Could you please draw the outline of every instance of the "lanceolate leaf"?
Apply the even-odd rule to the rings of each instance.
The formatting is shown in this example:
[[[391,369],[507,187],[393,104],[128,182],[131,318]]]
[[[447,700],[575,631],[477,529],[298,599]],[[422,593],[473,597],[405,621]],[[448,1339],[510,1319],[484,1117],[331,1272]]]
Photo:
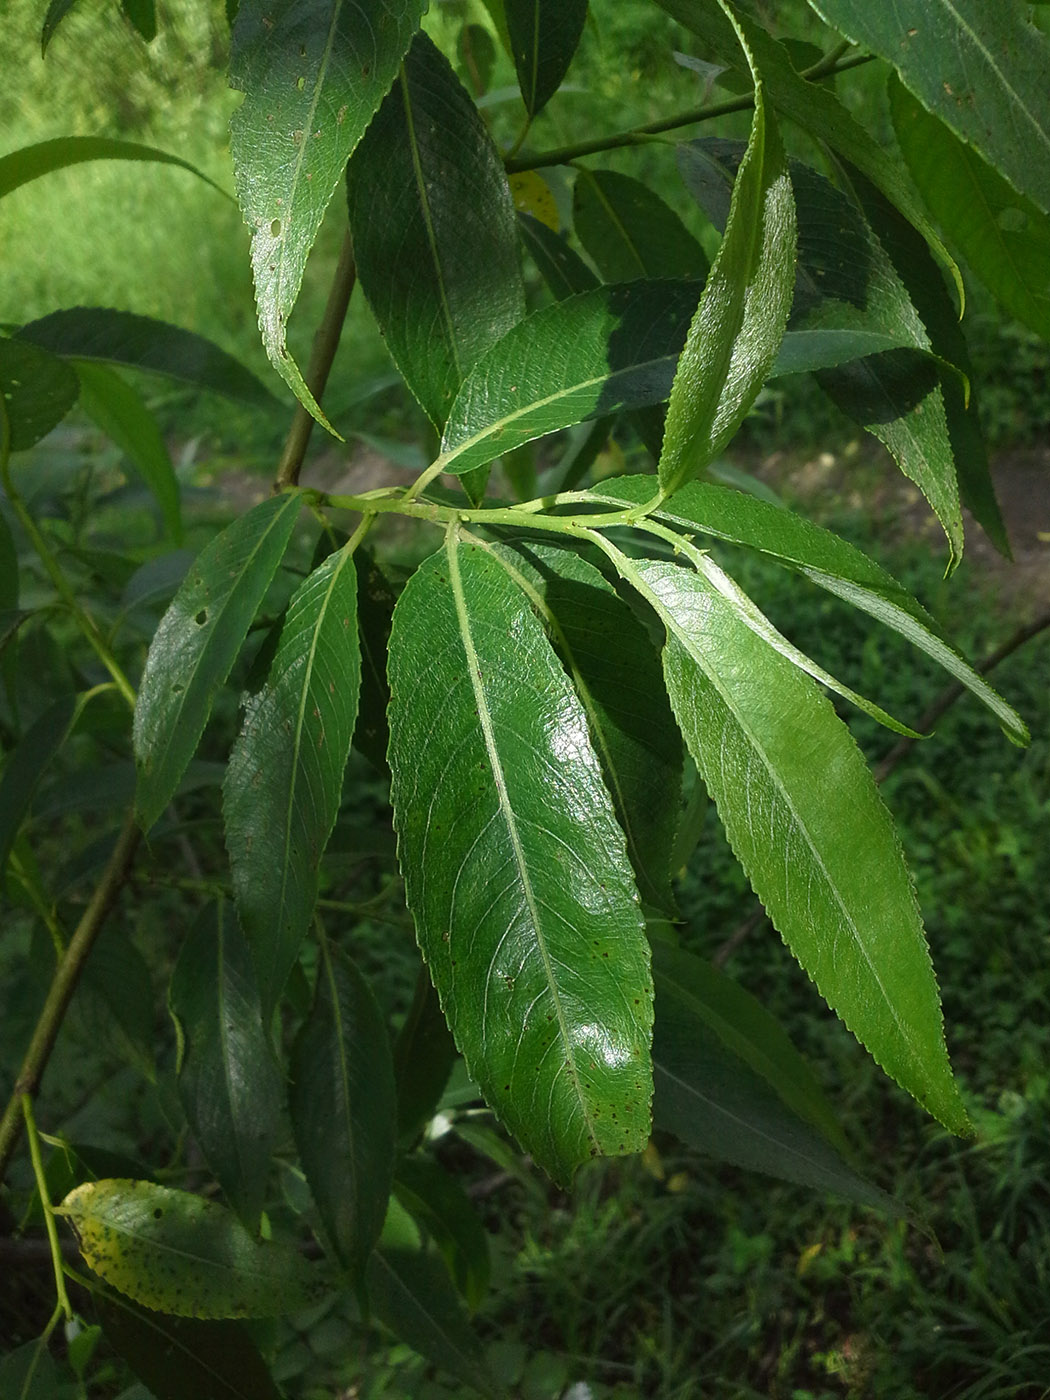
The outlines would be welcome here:
[[[531,118],[546,104],[560,86],[577,47],[587,17],[587,0],[502,0],[519,84],[527,112]]]
[[[233,356],[202,336],[158,320],[108,308],[80,307],[54,312],[21,328],[16,338],[29,341],[55,353],[83,360],[108,362],[162,374],[235,399],[272,407],[275,401],[263,384]]]
[[[142,1306],[180,1317],[213,1318],[267,1317],[292,1312],[316,1302],[328,1289],[332,1280],[321,1267],[311,1266],[290,1246],[256,1241],[226,1208],[192,1194],[143,1181],[106,1179],[79,1186],[65,1198],[59,1211],[74,1225],[86,1263],[107,1282]]]
[[[649,1135],[649,1045],[652,1012],[647,946],[626,848],[588,735],[587,718],[523,592],[486,550],[464,543],[453,527],[445,550],[417,570],[396,607],[390,650],[392,796],[407,894],[419,941],[467,1068],[501,1118],[544,1169],[563,1183],[591,1156],[638,1151]]]
[[[332,555],[299,587],[290,604],[268,681],[261,693],[248,701],[245,725],[233,749],[224,786],[224,822],[237,905],[257,970],[264,1017],[270,1014],[302,947],[316,899],[320,860],[338,814],[344,773],[355,723],[360,682],[360,662],[356,610],[356,573],[351,554],[345,549]]]
[[[386,672],[387,645],[396,595],[389,579],[368,551],[358,546],[353,557],[358,579],[358,614],[361,655],[361,687],[358,717],[352,743],[382,774],[389,773],[386,757],[389,739],[387,720],[389,689]]]
[[[224,191],[194,166],[178,157],[148,146],[111,138],[70,136],[53,139],[20,149],[0,159],[0,199],[21,185],[46,174],[82,162],[104,159],[119,159],[168,163],[190,171],[225,195]]]
[[[518,253],[516,216],[501,161],[485,125],[445,58],[425,34],[417,34],[398,78],[357,150],[348,170],[349,210],[358,275],[391,353],[411,389],[438,430],[443,428],[459,385],[480,356],[524,315],[525,303]]]
[[[654,514],[659,519],[688,532],[698,532],[758,550],[799,571],[811,581],[892,628],[941,665],[995,714],[1007,735],[1018,744],[1028,743],[1028,730],[1018,715],[943,637],[934,619],[891,575],[847,541],[800,516],[734,490],[707,482],[688,484]],[[590,493],[591,499],[612,506],[642,505],[651,498],[651,477],[635,475],[606,482]]]
[[[755,398],[777,354],[789,312],[794,284],[796,237],[794,203],[784,154],[772,115],[767,109],[761,79],[748,53],[755,80],[755,111],[748,148],[737,174],[724,237],[691,326],[670,399],[658,472],[663,493],[668,495],[707,466],[731,438]]]
[[[358,1276],[382,1229],[393,1177],[397,1113],[392,1057],[384,1019],[369,988],[352,962],[339,949],[323,944],[314,1006],[297,1039],[291,1057],[290,1115],[301,1162],[326,1231],[341,1262]]]
[[[177,546],[183,539],[179,487],[167,448],[156,421],[135,389],[117,373],[106,366],[98,363],[77,362],[76,369],[80,384],[81,403],[88,414],[127,457],[157,500],[167,532]]]
[[[514,328],[481,359],[466,380],[454,404],[442,443],[442,466],[457,476],[543,434],[624,408],[662,402],[669,394],[677,361],[700,290],[696,283],[639,281],[585,292],[534,313]]]
[[[71,694],[58,698],[38,717],[18,744],[7,754],[0,782],[0,878],[5,870],[10,852],[42,776],[70,734],[78,713],[76,697]]]
[[[289,542],[300,507],[297,495],[284,495],[259,503],[211,541],[191,568],[157,630],[147,658],[135,712],[134,743],[139,773],[137,808],[140,823],[148,830],[163,812],[199,742],[216,692],[225,680]]]
[[[100,1318],[105,1337],[157,1400],[279,1400],[279,1393],[259,1350],[242,1324],[230,1321],[204,1321],[171,1317],[130,1306],[121,1300],[107,1297],[100,1305]]]
[[[348,160],[391,85],[426,6],[425,0],[308,0],[241,0],[232,36],[230,82],[246,95],[232,122],[232,149],[240,206],[252,233],[252,262],[263,343],[272,362],[311,414],[328,425],[286,347],[287,320],[298,294],[306,261],[326,208]]]
[[[1028,18],[1025,6],[1012,0],[989,5],[983,0],[932,0],[919,6],[896,1],[887,5],[872,5],[863,0],[809,0],[813,8],[832,26],[892,64],[919,101],[975,148],[1019,191],[1030,196],[1043,211],[1050,214],[1050,125],[1046,101],[1047,75],[1050,71],[1050,41]]]
[[[1045,339],[1050,341],[1050,226],[1035,205],[1018,193],[978,153],[922,107],[897,80],[891,80],[889,92],[894,129],[909,170],[930,209],[945,231],[945,236],[1011,315],[1028,325]]]
[[[893,825],[855,742],[813,683],[740,621],[725,600],[698,575],[673,563],[629,560],[608,546],[621,572],[656,609],[669,633],[664,659],[668,691],[688,746],[717,807],[729,841],[775,925],[830,1005],[888,1073],[954,1132],[968,1131],[968,1121],[953,1080],[944,1043],[937,988],[913,890]]]
[[[6,418],[8,447],[13,451],[27,450],[54,428],[62,419],[76,401],[80,388],[75,371],[62,360],[42,349],[24,344],[19,340],[0,337],[0,410]]]
[[[708,261],[700,245],[673,210],[643,182],[616,172],[580,169],[574,185],[573,222],[577,236],[608,282],[620,282],[640,278],[678,278],[702,281],[707,277]]]
[[[655,983],[660,1011],[654,1033],[654,1123],[704,1153],[770,1175],[835,1192],[868,1204],[885,1205],[890,1201],[849,1167],[840,1154],[846,1145],[832,1111],[806,1064],[777,1023],[745,990],[690,953],[657,941],[653,948]]]
[[[425,969],[420,968],[413,1001],[393,1047],[399,1141],[412,1143],[436,1112],[457,1055],[456,1049],[440,1006],[437,993]]]
[[[519,229],[524,246],[556,300],[562,300],[574,294],[590,290],[598,286],[599,281],[592,270],[570,245],[566,237],[526,213],[518,213]]]
[[[586,710],[591,738],[620,824],[626,834],[628,852],[643,901],[666,912],[673,907],[670,859],[680,806],[682,771],[682,742],[665,694],[657,655],[643,627],[599,571],[573,551],[532,543],[498,549],[495,553],[533,602]]]
[[[488,1288],[489,1264],[488,1236],[479,1216],[457,1178],[449,1174],[435,1161],[419,1153],[405,1158],[398,1166],[394,1188],[398,1200],[438,1246],[457,1287],[472,1311],[482,1303]]]
[[[230,902],[222,900],[209,906],[194,925],[182,949],[170,983],[169,1004],[179,1035],[178,1091],[192,1131],[211,1170],[248,1229],[257,1228],[269,1171],[269,1159],[279,1121],[283,1086],[262,1021],[260,1003],[250,954]]]

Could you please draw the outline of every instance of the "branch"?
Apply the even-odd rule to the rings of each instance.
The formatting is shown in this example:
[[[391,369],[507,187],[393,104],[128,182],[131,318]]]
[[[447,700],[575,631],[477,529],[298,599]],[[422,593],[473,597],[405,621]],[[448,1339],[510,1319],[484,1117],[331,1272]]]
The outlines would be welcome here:
[[[324,313],[315,335],[305,381],[316,401],[320,403],[338,346],[350,299],[357,278],[350,232],[347,228]],[[299,475],[315,420],[301,404],[297,404],[290,429],[278,465],[274,489],[276,493],[298,483]]]
[[[71,1000],[92,947],[128,876],[141,836],[133,815],[128,815],[102,877],[55,972],[50,989],[0,1125],[0,1183],[4,1178],[23,1126],[22,1095],[35,1096]]]

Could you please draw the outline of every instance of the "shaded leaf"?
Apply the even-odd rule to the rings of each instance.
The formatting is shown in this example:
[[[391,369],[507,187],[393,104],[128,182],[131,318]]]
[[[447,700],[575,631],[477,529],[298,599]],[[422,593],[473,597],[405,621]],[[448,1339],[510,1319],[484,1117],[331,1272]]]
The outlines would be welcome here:
[[[157,1400],[279,1400],[279,1392],[259,1351],[243,1324],[231,1321],[202,1321],[138,1309],[119,1299],[107,1297],[99,1304],[99,1314],[105,1337]]]
[[[77,361],[76,369],[80,384],[80,401],[87,413],[125,455],[157,500],[167,531],[177,546],[183,539],[179,486],[167,448],[155,419],[136,390],[116,372],[101,364]]]
[[[474,1334],[443,1263],[438,1259],[414,1249],[387,1247],[372,1252],[367,1266],[367,1287],[372,1313],[413,1350],[484,1396],[496,1395],[479,1340]]]
[[[382,1229],[393,1177],[397,1115],[392,1057],[384,1019],[366,982],[350,959],[338,949],[323,943],[314,1005],[297,1038],[291,1054],[290,1116],[301,1163],[326,1231],[341,1262],[357,1277]]]
[[[1029,732],[1019,716],[944,638],[938,625],[918,601],[878,564],[839,536],[789,511],[730,489],[707,482],[689,484],[655,512],[656,517],[688,532],[700,531],[726,541],[756,549],[801,572],[807,579],[892,628],[941,665],[995,714],[1007,735],[1014,743],[1027,744]],[[651,476],[636,476],[607,481],[589,493],[590,498],[605,505],[633,506],[650,500]]]
[[[0,414],[7,420],[7,433],[0,431],[0,439],[7,437],[10,451],[27,450],[54,428],[63,418],[76,401],[80,388],[75,371],[62,360],[39,348],[26,345],[17,340],[0,337]]]
[[[460,70],[476,98],[488,91],[496,58],[496,47],[491,35],[483,25],[471,23],[463,25],[457,40],[456,50]]]
[[[666,400],[700,289],[695,283],[637,281],[625,285],[596,288],[537,311],[516,326],[481,359],[464,383],[452,410],[442,444],[442,469],[459,475],[545,433],[622,409]]]
[[[120,0],[122,11],[141,37],[148,43],[156,37],[157,27],[155,0]]]
[[[151,1080],[155,1079],[154,1045],[155,1035],[153,985],[149,967],[143,955],[129,937],[113,930],[105,930],[94,945],[77,989],[76,1009],[87,1032],[86,1041],[101,1053],[110,1052],[137,1069]]]
[[[6,757],[0,782],[0,877],[5,871],[12,846],[28,811],[38,784],[53,759],[68,738],[78,714],[77,698],[70,693],[57,699],[40,715],[22,738]]]
[[[525,305],[518,253],[515,215],[502,163],[484,122],[443,55],[423,32],[413,40],[398,78],[347,168],[349,209],[358,276],[389,349],[405,380],[439,432],[443,427],[460,383],[484,351],[524,316]]]
[[[825,328],[786,332],[768,378],[831,368],[871,355],[910,345],[910,336],[860,329],[846,329]]]
[[[103,361],[161,374],[236,399],[272,408],[275,402],[268,389],[239,361],[206,338],[163,321],[109,308],[80,307],[58,311],[22,326],[16,337],[77,360]]]
[[[755,81],[755,110],[747,151],[737,173],[725,233],[690,329],[671,394],[658,470],[661,489],[667,496],[706,467],[729,441],[753,402],[776,357],[785,328],[793,290],[796,235],[794,203],[785,157],[771,112],[767,110],[761,77],[749,52],[747,56]]]
[[[487,1234],[480,1218],[458,1180],[429,1158],[417,1154],[405,1158],[398,1166],[394,1186],[398,1200],[438,1246],[453,1281],[472,1312],[479,1307],[487,1292],[490,1266]]]
[[[148,654],[135,712],[134,744],[139,776],[136,810],[143,829],[149,829],[167,806],[199,741],[217,690],[227,677],[253,619],[287,547],[299,510],[299,497],[290,494],[260,502],[212,540],[196,560],[157,629]]]
[[[185,941],[171,979],[167,1004],[178,1028],[179,1052],[177,1071],[178,1092],[191,1129],[209,1167],[248,1229],[256,1230],[264,1200],[272,1149],[278,1128],[283,1085],[261,1017],[261,1009],[250,952],[237,924],[232,906],[224,899],[205,908]]]
[[[834,28],[895,66],[903,82],[928,109],[983,155],[1017,190],[1030,196],[1043,211],[1050,214],[1050,121],[1047,117],[1046,89],[1050,63],[1050,41],[1029,19],[1024,5],[1008,0],[990,5],[981,0],[930,0],[911,15],[896,5],[871,5],[862,0],[809,0],[813,8]]]
[[[41,56],[45,57],[48,46],[58,27],[78,2],[78,0],[50,0],[41,31]]]
[[[83,162],[105,159],[116,159],[168,163],[188,170],[225,195],[223,190],[193,165],[178,157],[149,146],[117,139],[98,137],[67,136],[33,144],[0,158],[0,199],[21,185],[52,172]]]
[[[527,213],[518,213],[519,230],[524,247],[535,263],[539,272],[556,299],[562,300],[576,293],[588,291],[598,286],[598,278],[569,243],[567,237],[557,232]]]
[[[230,83],[246,95],[231,122],[232,152],[240,206],[252,234],[251,256],[262,339],[271,362],[314,417],[329,426],[286,346],[287,321],[299,292],[306,261],[325,211],[347,163],[393,81],[426,5],[424,0],[368,0],[367,4],[320,0],[305,6],[298,0],[241,0],[231,38]]]
[[[57,1212],[68,1217],[76,1230],[82,1254],[90,1267],[112,1286],[145,1307],[179,1317],[224,1318],[277,1316],[309,1305],[327,1293],[332,1278],[319,1266],[311,1266],[291,1246],[257,1241],[226,1208],[195,1195],[143,1181],[108,1179],[79,1186],[64,1199]]]
[[[356,573],[351,555],[345,548],[333,554],[304,581],[291,599],[266,687],[247,701],[245,724],[233,748],[223,790],[224,823],[237,906],[257,971],[264,1018],[268,1020],[306,936],[316,900],[320,862],[339,810],[345,769],[355,724],[360,680],[360,661],[356,609]]]
[[[557,91],[573,58],[587,17],[587,0],[502,0],[513,59],[524,104],[530,117],[535,116]]]
[[[385,776],[389,771],[386,758],[389,740],[387,717],[389,690],[386,672],[387,648],[396,596],[390,580],[367,549],[359,547],[354,553],[354,564],[357,572],[358,616],[361,657],[361,685],[358,717],[352,744]]]
[[[573,201],[573,223],[576,234],[607,282],[625,282],[637,278],[675,278],[705,281],[709,263],[701,247],[676,213],[643,182],[613,171],[580,169],[575,179]]]
[[[669,634],[663,660],[669,695],[690,752],[716,805],[730,843],[769,916],[824,997],[881,1066],[952,1131],[968,1132],[969,1124],[948,1064],[936,983],[913,890],[893,824],[851,734],[810,680],[737,618],[728,602],[700,576],[673,563],[630,560],[606,545],[623,577],[656,609]]]
[[[444,1017],[436,991],[425,969],[420,969],[412,1004],[395,1042],[393,1051],[397,1090],[398,1137],[401,1142],[413,1142],[436,1112],[456,1058],[456,1048]]]
[[[523,593],[488,551],[464,543],[453,528],[444,552],[431,558],[413,575],[395,610],[390,652],[392,797],[408,903],[446,1016],[471,1075],[501,1118],[553,1178],[566,1182],[589,1156],[637,1151],[648,1139],[650,1000],[647,947],[626,849],[589,739],[585,714]]]

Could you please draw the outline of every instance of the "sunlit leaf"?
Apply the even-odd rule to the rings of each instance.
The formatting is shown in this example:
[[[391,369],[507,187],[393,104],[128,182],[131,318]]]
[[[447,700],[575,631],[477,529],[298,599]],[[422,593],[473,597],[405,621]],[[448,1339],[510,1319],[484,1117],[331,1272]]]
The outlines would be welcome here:
[[[42,142],[26,147],[0,158],[0,199],[22,185],[43,175],[83,162],[113,159],[167,163],[186,169],[225,195],[224,191],[194,166],[181,158],[149,146],[112,138],[68,136]]]

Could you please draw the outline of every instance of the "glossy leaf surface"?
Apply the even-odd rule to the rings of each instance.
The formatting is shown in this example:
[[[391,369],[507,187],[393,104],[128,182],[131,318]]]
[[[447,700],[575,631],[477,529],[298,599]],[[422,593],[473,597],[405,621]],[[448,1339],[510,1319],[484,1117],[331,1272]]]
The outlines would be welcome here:
[[[259,1350],[245,1328],[235,1321],[208,1321],[163,1315],[107,1299],[100,1308],[101,1325],[108,1341],[157,1400],[279,1400],[279,1393]]]
[[[178,1092],[193,1133],[205,1159],[232,1205],[250,1229],[256,1229],[264,1199],[271,1151],[278,1128],[284,1086],[261,1017],[261,1007],[250,953],[229,900],[222,900],[207,907],[188,935],[171,978],[168,1006],[178,1028],[179,1054],[177,1069]]]
[[[75,371],[61,359],[37,347],[26,345],[19,340],[0,337],[0,411],[6,419],[7,429],[3,434],[11,451],[28,450],[59,423],[76,401],[80,388]]]
[[[530,598],[585,708],[592,743],[620,824],[643,902],[666,911],[673,907],[670,858],[679,813],[682,776],[682,740],[666,698],[658,656],[644,628],[602,574],[575,551],[530,542],[497,550],[497,556]]]
[[[483,120],[439,49],[422,33],[415,37],[394,87],[371,124],[348,169],[349,210],[358,275],[390,351],[409,386],[438,431],[443,428],[459,385],[480,356],[524,315],[525,302],[518,255],[516,218],[502,163]]]
[[[747,151],[737,173],[725,233],[690,329],[670,398],[658,474],[663,492],[669,494],[704,469],[732,437],[754,400],[775,359],[786,324],[793,291],[796,234],[794,204],[786,161],[772,114],[768,112],[760,77],[748,55],[755,77],[755,111]]]
[[[970,146],[929,113],[895,80],[889,86],[894,130],[910,173],[949,241],[1010,314],[1050,341],[1050,227],[1035,205],[1018,192]]]
[[[534,116],[552,97],[562,82],[577,47],[587,16],[587,0],[503,0],[503,8],[520,89],[529,117]]]
[[[622,575],[656,608],[669,633],[664,660],[669,695],[690,751],[715,802],[730,844],[773,922],[822,995],[882,1067],[952,1131],[966,1132],[969,1125],[948,1064],[936,983],[913,890],[895,830],[853,738],[812,682],[739,620],[725,599],[696,574],[673,563],[628,560],[622,554],[615,558]]]
[[[496,1394],[479,1340],[472,1329],[442,1260],[416,1249],[384,1247],[373,1252],[368,1262],[367,1283],[369,1302],[375,1316],[413,1350],[482,1395],[492,1397]]]
[[[26,147],[0,158],[0,199],[22,185],[51,172],[88,161],[114,159],[167,163],[186,169],[225,195],[224,191],[193,165],[178,157],[149,146],[112,138],[70,136],[52,139]]]
[[[301,1163],[328,1236],[341,1262],[358,1276],[383,1227],[393,1175],[397,1119],[396,1097],[391,1052],[384,1019],[368,986],[351,960],[339,948],[323,945],[314,1005],[296,1040],[291,1057],[290,1116]]]
[[[862,0],[809,0],[813,8],[834,28],[892,64],[919,101],[971,145],[1019,191],[1030,196],[1043,211],[1050,214],[1050,122],[1046,101],[1047,75],[1050,71],[1050,41],[1029,19],[1024,5],[1008,0],[990,5],[983,0],[896,0],[884,5],[871,5]]]
[[[101,361],[161,374],[234,399],[272,407],[275,401],[263,384],[234,357],[203,336],[152,318],[102,307],[78,307],[54,312],[21,328],[16,337],[57,353],[81,360]]]
[[[180,1317],[213,1318],[266,1317],[296,1311],[323,1296],[331,1282],[320,1267],[311,1267],[294,1248],[255,1240],[228,1209],[195,1195],[143,1181],[107,1179],[79,1186],[64,1199],[60,1210],[74,1225],[85,1260],[106,1282],[145,1307]]]
[[[426,6],[424,0],[307,0],[241,0],[231,40],[230,83],[246,95],[231,124],[233,160],[241,209],[252,233],[251,255],[262,340],[272,363],[309,411],[323,423],[328,424],[286,347],[287,321],[299,292],[306,261],[325,211],[348,160],[391,85]]]
[[[233,748],[223,790],[224,820],[237,906],[256,966],[264,1015],[268,1017],[300,952],[316,900],[319,864],[339,811],[344,773],[354,729],[360,683],[360,662],[356,610],[356,573],[351,554],[342,549],[331,556],[301,584],[290,603],[266,686],[247,702],[245,724]]]
[[[849,1167],[838,1151],[846,1146],[834,1115],[806,1064],[777,1023],[746,991],[702,960],[681,949],[657,941],[653,949],[655,983],[660,1012],[654,1032],[654,1123],[698,1150],[747,1168],[823,1190],[830,1190],[868,1204],[886,1204],[886,1198]]]
[[[624,282],[639,278],[680,278],[703,282],[708,273],[708,261],[700,245],[674,211],[643,182],[615,171],[582,169],[577,173],[573,195],[573,224],[575,232],[607,282]]]
[[[655,513],[657,518],[688,532],[700,531],[717,538],[756,549],[801,572],[805,577],[895,630],[938,663],[994,713],[1008,736],[1019,745],[1028,743],[1028,729],[1018,715],[944,638],[937,623],[915,598],[874,561],[840,537],[806,519],[735,490],[708,482],[690,483]],[[650,499],[651,478],[637,475],[606,482],[590,493],[593,499],[607,505],[641,505]]]
[[[225,681],[291,537],[300,504],[297,496],[287,495],[260,502],[211,541],[196,560],[159,625],[148,654],[135,713],[134,742],[139,781],[136,805],[140,822],[148,831],[168,804],[203,732],[216,691]]]
[[[536,312],[516,326],[482,358],[465,381],[456,400],[442,441],[442,461],[446,471],[459,475],[545,433],[624,408],[662,402],[670,392],[677,362],[700,290],[696,283],[638,281],[584,292]]]
[[[166,529],[175,545],[181,544],[183,537],[179,486],[167,448],[157,423],[139,393],[117,373],[103,364],[78,361],[76,370],[80,383],[80,397],[83,408],[110,439],[119,447],[156,499]]]
[[[464,543],[452,532],[445,551],[431,558],[411,579],[396,609],[390,650],[392,798],[407,896],[425,958],[468,1071],[501,1118],[550,1175],[564,1183],[590,1156],[638,1151],[649,1137],[649,1046],[652,1016],[647,946],[626,848],[588,734],[587,717],[524,594],[487,550]]]

